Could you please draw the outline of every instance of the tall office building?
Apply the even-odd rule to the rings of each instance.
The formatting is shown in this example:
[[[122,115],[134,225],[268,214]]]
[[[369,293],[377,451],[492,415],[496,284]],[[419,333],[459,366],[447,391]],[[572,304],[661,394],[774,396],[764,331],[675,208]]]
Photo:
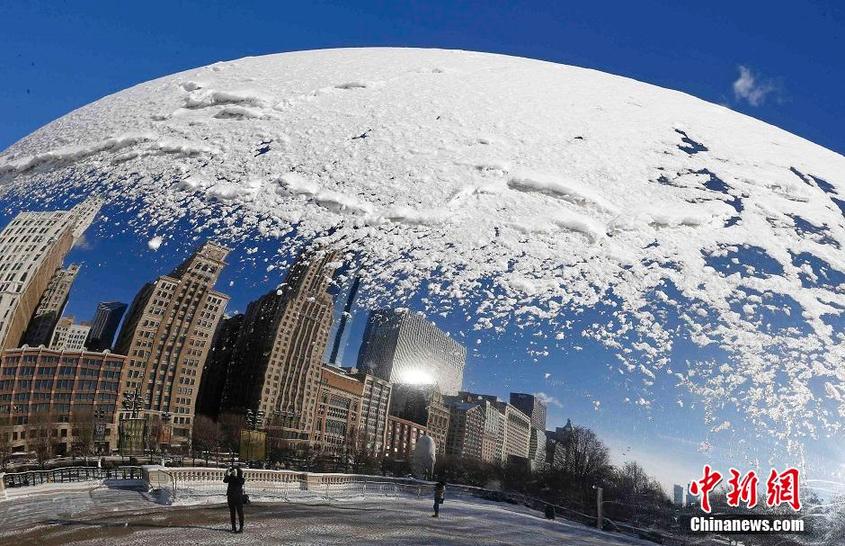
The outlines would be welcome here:
[[[573,431],[573,426],[569,418],[564,427],[556,427],[555,431],[549,430],[546,431],[547,444],[546,461],[552,468],[563,468],[567,463],[567,455],[569,440]]]
[[[65,308],[71,287],[79,271],[79,265],[71,264],[66,269],[60,268],[56,269],[40,299],[37,307],[27,327],[21,343],[31,346],[49,345],[55,328]]]
[[[384,453],[386,447],[387,419],[389,412],[392,390],[391,383],[368,373],[359,371],[355,368],[343,368],[348,374],[364,384],[364,389],[362,398],[360,428],[362,433],[362,447],[368,452],[376,455]]]
[[[549,435],[549,431],[547,431],[546,438],[546,463],[553,468],[558,469],[563,468],[566,461],[566,450],[564,445],[558,438]]]
[[[327,347],[332,318],[333,302],[329,289],[334,267],[334,253],[314,251],[304,254],[293,264],[283,285],[250,304],[245,314],[244,323],[229,365],[223,395],[224,410],[237,412],[249,409],[264,412],[268,438],[272,446],[295,446],[309,443],[312,439],[323,356]]]
[[[389,414],[418,424],[425,427],[429,436],[434,440],[437,453],[445,453],[449,426],[450,414],[442,396],[435,385],[412,385],[399,383],[393,384],[392,389]]]
[[[90,325],[76,323],[73,316],[68,317],[62,317],[58,322],[49,343],[49,348],[54,350],[75,351],[83,351],[86,349],[85,344],[90,329]]]
[[[206,360],[212,339],[230,297],[213,289],[225,263],[229,249],[207,241],[176,269],[143,287],[133,300],[114,351],[128,356],[121,383],[121,390],[124,400],[129,400],[137,393],[142,401],[141,410],[146,417],[159,416],[172,433],[173,445],[181,445],[189,440],[193,421],[195,404],[202,377],[202,367]]]
[[[673,499],[675,506],[682,507],[684,506],[684,487],[675,483],[673,486]]]
[[[335,308],[328,349],[327,362],[333,365],[340,366],[348,364],[348,360],[349,338],[355,310],[355,304],[361,279],[355,277],[351,281],[347,279],[343,281],[336,278],[336,282],[340,283],[335,298]]]
[[[60,268],[67,253],[92,222],[102,203],[98,198],[89,198],[67,211],[27,212],[19,213],[0,233],[0,351],[18,346],[45,290],[56,272]]]
[[[100,302],[97,307],[95,315],[91,323],[91,327],[86,345],[91,351],[100,351],[112,348],[114,338],[121,320],[127,308],[127,304],[117,301]]]
[[[510,403],[517,409],[530,418],[531,429],[530,434],[528,457],[530,461],[535,467],[539,467],[545,464],[546,460],[546,433],[545,435],[547,409],[545,403],[541,401],[538,397],[532,394],[522,393],[510,393]]]
[[[364,333],[364,340],[359,353],[358,368],[395,383],[436,385],[442,394],[455,394],[461,389],[466,358],[466,349],[420,314],[405,311],[379,310],[371,313]]]
[[[244,323],[244,315],[240,313],[233,316],[224,318],[220,323],[212,341],[212,345],[204,365],[196,405],[196,413],[214,418],[218,417],[222,404],[223,391],[225,386],[229,364],[232,359],[233,352]]]
[[[540,468],[546,466],[547,442],[545,431],[532,426],[530,432],[530,440],[528,457],[534,468]]]
[[[447,455],[464,458],[482,459],[482,449],[484,432],[485,409],[480,403],[460,402],[449,405],[450,415],[446,449]]]
[[[546,427],[546,419],[547,409],[545,403],[541,401],[538,397],[532,394],[520,393],[510,393],[510,403],[531,419],[531,426],[541,431],[545,431]]]
[[[504,416],[499,409],[499,402],[496,396],[492,395],[479,394],[466,391],[461,391],[455,396],[446,397],[449,403],[463,402],[474,403],[482,407],[484,411],[484,428],[482,440],[482,460],[488,462],[501,462],[505,457],[503,449],[504,445],[505,428]]]
[[[512,405],[504,402],[498,402],[497,405],[504,418],[504,435],[502,440],[503,452],[503,457],[505,461],[510,460],[514,458],[528,460],[530,452],[531,426],[531,421],[529,417]]]

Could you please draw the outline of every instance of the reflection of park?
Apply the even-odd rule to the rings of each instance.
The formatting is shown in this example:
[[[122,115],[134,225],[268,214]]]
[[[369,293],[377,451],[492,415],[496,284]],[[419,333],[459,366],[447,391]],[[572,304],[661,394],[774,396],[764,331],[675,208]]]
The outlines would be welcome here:
[[[430,485],[407,482],[388,483],[376,478],[367,483],[329,485],[327,481],[347,481],[351,478],[337,475],[313,476],[307,480],[314,486],[310,491],[297,482],[287,489],[287,498],[270,496],[271,486],[261,486],[256,473],[247,479],[247,490],[257,498],[247,509],[246,534],[238,539],[260,543],[339,544],[478,544],[481,535],[487,544],[587,544],[618,545],[647,543],[619,534],[603,533],[584,525],[559,520],[547,521],[538,511],[516,504],[489,501],[464,495],[457,490],[450,491],[439,521],[430,519]],[[153,544],[165,541],[196,544],[217,544],[227,541],[228,514],[225,504],[225,490],[219,480],[203,482],[182,482],[174,506],[163,506],[154,502],[155,498],[136,487],[122,487],[114,482],[103,484],[93,483],[86,488],[55,491],[51,494],[27,495],[17,491],[13,502],[0,502],[0,517],[4,522],[0,535],[0,543],[14,538],[14,544]],[[193,469],[166,469],[172,473],[187,476]]]

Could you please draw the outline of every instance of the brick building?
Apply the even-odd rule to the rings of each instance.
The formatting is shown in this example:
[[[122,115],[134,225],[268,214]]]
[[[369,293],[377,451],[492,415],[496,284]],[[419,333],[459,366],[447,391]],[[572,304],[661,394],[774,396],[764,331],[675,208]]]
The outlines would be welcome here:
[[[11,420],[12,450],[18,452],[26,452],[36,449],[36,442],[47,440],[51,452],[57,454],[70,453],[79,442],[85,442],[86,437],[93,443],[96,451],[108,453],[117,447],[117,408],[120,376],[125,363],[125,357],[117,354],[79,351],[75,352],[60,351],[39,347],[6,350],[0,359],[0,415],[9,415]]]
[[[320,380],[312,440],[314,448],[320,451],[338,453],[347,449],[351,451],[356,450],[362,441],[361,420],[361,411],[364,383],[342,372],[341,370],[323,366],[320,370]]]
[[[427,428],[412,421],[390,415],[387,419],[387,435],[385,455],[387,459],[398,461],[410,461],[413,455],[417,440],[421,436],[427,434]]]

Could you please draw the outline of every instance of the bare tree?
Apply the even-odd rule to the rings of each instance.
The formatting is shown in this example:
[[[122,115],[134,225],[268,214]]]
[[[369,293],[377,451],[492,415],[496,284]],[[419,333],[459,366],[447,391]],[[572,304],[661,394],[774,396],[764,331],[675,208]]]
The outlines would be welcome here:
[[[209,461],[209,452],[219,450],[222,436],[220,425],[208,416],[198,414],[194,417],[192,434],[193,446],[194,448],[205,452],[205,460],[207,466]]]
[[[607,476],[611,467],[608,448],[596,435],[591,429],[575,425],[563,441],[565,458],[562,470],[570,474],[580,482],[590,487],[593,485],[588,482]]]
[[[145,448],[151,451],[151,453],[155,453],[160,450],[162,433],[163,427],[161,417],[155,414],[149,416],[145,430]]]
[[[31,449],[35,452],[37,460],[42,469],[44,464],[53,454],[53,449],[54,445],[53,434],[55,430],[56,422],[55,416],[52,412],[46,411],[33,413],[29,419],[28,426],[29,442]]]
[[[73,438],[72,448],[74,452],[84,457],[87,465],[87,457],[92,455],[94,450],[95,430],[96,425],[95,420],[95,416],[92,404],[85,404],[74,407],[70,416],[71,431]]]
[[[5,413],[0,414],[0,468],[5,470],[7,460],[12,451],[13,441],[12,443],[13,431],[13,425],[14,421],[10,414],[3,412]]]
[[[220,415],[218,421],[221,433],[221,444],[223,448],[227,449],[232,453],[238,452],[240,447],[241,430],[246,426],[246,420],[244,415],[236,413],[227,412]]]

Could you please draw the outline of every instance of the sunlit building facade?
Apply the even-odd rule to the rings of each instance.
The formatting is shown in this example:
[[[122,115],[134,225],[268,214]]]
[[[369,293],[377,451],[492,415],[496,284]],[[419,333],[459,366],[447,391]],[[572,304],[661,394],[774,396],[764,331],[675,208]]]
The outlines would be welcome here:
[[[426,385],[436,385],[441,394],[455,394],[462,388],[464,368],[466,360],[466,349],[420,314],[406,311],[381,310],[370,313],[358,359],[358,368],[394,383]]]
[[[67,211],[21,212],[0,232],[0,350],[19,346],[29,323],[57,270],[61,269],[62,263],[67,253],[90,225],[103,203],[97,198],[89,198]]]
[[[30,346],[49,345],[55,328],[65,308],[71,287],[79,272],[79,265],[73,263],[66,268],[58,268],[54,273],[40,299],[37,307],[27,327],[22,343]]]
[[[230,297],[215,290],[214,286],[225,264],[228,249],[212,242],[206,242],[186,260],[173,271],[144,286],[133,301],[114,350],[128,357],[121,384],[122,397],[126,402],[137,396],[142,400],[141,412],[145,417],[159,417],[166,427],[172,427],[172,445],[186,445],[190,437],[197,397],[202,377],[202,368],[211,345],[212,339]],[[124,417],[129,417],[132,413],[127,410]]]

